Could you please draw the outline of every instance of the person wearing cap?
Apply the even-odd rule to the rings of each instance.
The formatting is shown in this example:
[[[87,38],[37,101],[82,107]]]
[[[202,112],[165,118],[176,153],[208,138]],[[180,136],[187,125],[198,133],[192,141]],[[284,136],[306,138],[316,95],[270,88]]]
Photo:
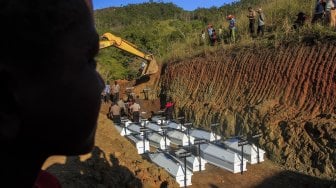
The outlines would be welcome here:
[[[236,21],[233,15],[228,15],[226,19],[229,21],[229,27],[230,35],[230,39],[232,43],[235,43],[236,35],[235,37],[236,33]]]
[[[212,25],[210,24],[209,24],[207,29],[210,43],[211,46],[215,45],[214,44],[213,39],[213,35],[214,29]]]
[[[258,15],[258,22],[257,35],[263,36],[264,34],[265,18],[265,17],[264,13],[263,13],[261,8],[260,7],[257,11]]]

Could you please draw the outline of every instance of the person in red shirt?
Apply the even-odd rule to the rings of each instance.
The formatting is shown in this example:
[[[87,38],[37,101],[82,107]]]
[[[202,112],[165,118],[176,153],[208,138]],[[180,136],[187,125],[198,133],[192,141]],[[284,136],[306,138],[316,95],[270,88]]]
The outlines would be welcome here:
[[[101,102],[100,96],[105,84],[97,72],[94,58],[99,49],[99,38],[94,26],[91,6],[91,1],[79,0],[59,0],[55,1],[43,0],[2,0],[0,10],[2,27],[7,29],[0,29],[0,43],[2,51],[0,58],[0,143],[1,151],[0,160],[2,164],[0,169],[1,179],[1,184],[10,187],[32,187],[36,185],[40,185],[47,175],[41,171],[41,167],[47,158],[52,155],[76,155],[89,153],[93,147],[97,120]]]
[[[172,120],[173,118],[173,111],[174,103],[173,103],[171,98],[170,97],[165,106],[164,112],[165,111],[166,120]]]

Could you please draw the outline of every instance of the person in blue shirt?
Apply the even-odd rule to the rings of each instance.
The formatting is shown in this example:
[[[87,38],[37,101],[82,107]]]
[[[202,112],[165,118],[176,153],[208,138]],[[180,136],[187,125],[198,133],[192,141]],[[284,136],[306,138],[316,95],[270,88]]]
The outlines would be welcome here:
[[[229,15],[228,14],[227,19],[229,22],[230,39],[231,42],[234,43],[236,42],[236,21],[233,15]]]
[[[105,93],[104,98],[104,103],[108,103],[110,99],[111,95],[110,91],[111,89],[110,84],[109,86],[109,82],[106,82],[106,83],[104,91],[104,95]]]
[[[325,0],[317,0],[316,3],[316,4],[313,17],[312,20],[312,24],[316,23],[318,21],[323,21],[323,19],[325,15],[325,10],[326,4]]]

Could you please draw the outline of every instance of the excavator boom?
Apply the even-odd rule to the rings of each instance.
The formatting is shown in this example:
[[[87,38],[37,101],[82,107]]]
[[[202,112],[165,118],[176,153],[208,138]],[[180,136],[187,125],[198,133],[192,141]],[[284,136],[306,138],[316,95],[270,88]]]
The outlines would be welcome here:
[[[152,54],[148,54],[141,51],[137,48],[137,46],[125,40],[110,33],[106,33],[102,35],[102,40],[101,40],[99,45],[100,49],[106,48],[112,46],[116,47],[122,50],[130,53],[147,61],[146,65],[142,72],[141,76],[147,75],[154,74],[159,71],[158,70],[158,66],[156,61],[153,55]]]

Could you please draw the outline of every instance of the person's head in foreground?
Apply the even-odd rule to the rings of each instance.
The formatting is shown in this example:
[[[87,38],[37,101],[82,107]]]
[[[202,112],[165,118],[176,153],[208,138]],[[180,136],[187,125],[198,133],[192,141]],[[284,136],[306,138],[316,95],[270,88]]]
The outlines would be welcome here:
[[[104,83],[95,69],[96,64],[94,58],[98,51],[98,37],[94,26],[90,0],[0,0],[0,16],[2,27],[0,34],[1,55],[0,60],[0,140],[2,165],[1,170],[3,185],[10,181],[11,187],[31,187],[45,159],[52,155],[77,155],[89,152],[93,148],[96,125],[100,104],[100,94],[104,86]]]

